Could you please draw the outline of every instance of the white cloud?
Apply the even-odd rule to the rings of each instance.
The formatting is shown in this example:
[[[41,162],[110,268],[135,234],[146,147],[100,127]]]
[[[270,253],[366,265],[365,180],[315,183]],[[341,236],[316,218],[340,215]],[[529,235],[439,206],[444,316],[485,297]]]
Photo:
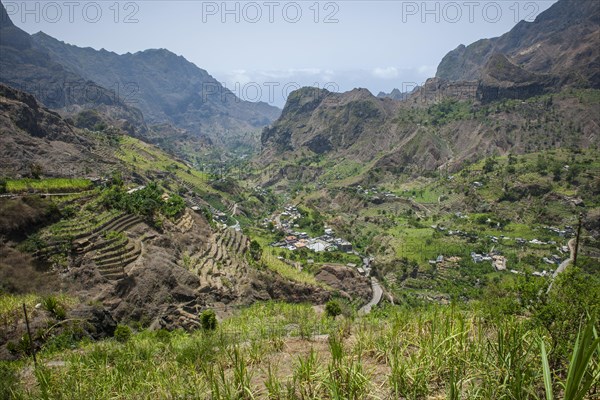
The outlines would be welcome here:
[[[437,67],[428,65],[423,65],[418,68],[418,73],[422,75],[422,76],[426,76],[427,78],[432,77],[434,76],[437,69]]]
[[[324,73],[331,72],[328,70],[324,71],[318,68],[298,68],[300,69],[293,68],[282,70],[277,70],[257,71],[256,74],[269,79],[285,79],[293,77],[304,76],[316,76]]]
[[[239,84],[243,85],[253,81],[252,80],[252,79],[247,71],[243,69],[238,69],[240,70],[234,70],[227,74],[227,75],[226,79],[228,84],[232,85]]]
[[[381,79],[393,79],[398,77],[399,73],[398,69],[395,67],[385,67],[387,68],[376,67],[372,72],[373,76],[374,76]]]

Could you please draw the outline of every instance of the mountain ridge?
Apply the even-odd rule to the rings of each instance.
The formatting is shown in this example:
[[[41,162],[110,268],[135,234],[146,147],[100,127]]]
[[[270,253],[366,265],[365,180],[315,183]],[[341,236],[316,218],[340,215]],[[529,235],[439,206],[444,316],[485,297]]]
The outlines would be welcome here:
[[[35,47],[31,36],[13,24],[3,5],[0,1],[0,82],[33,95],[47,107],[57,110],[66,115],[74,115],[85,109],[101,109],[113,123],[126,129],[131,135],[143,138],[148,131],[144,118],[140,111],[124,102],[117,92],[108,89],[67,69],[61,64],[51,59],[47,51]]]
[[[182,56],[165,49],[148,49],[132,53],[119,54],[112,52],[74,46],[53,38],[42,32],[32,36],[34,47],[48,51],[52,58],[58,60],[70,70],[97,82],[103,86],[128,88],[133,102],[143,113],[150,124],[170,123],[193,134],[202,134],[207,136],[216,144],[226,146],[228,130],[241,132],[257,129],[267,125],[279,115],[279,109],[264,103],[252,103],[240,99],[203,69],[190,62]]]
[[[30,35],[14,25],[0,1],[2,34],[0,38],[0,81],[15,88],[34,94],[43,104],[68,116],[90,108],[101,108],[115,122],[125,117],[135,129],[134,136],[155,143],[160,143],[172,152],[187,156],[191,148],[198,150],[204,149],[207,143],[212,147],[228,149],[228,145],[256,147],[256,133],[280,114],[279,108],[261,102],[255,103],[241,100],[203,69],[166,49],[147,49],[132,53],[119,54],[105,49],[96,50],[90,47],[83,48],[65,43],[42,32]],[[163,137],[173,130],[187,131],[176,138]],[[154,126],[149,129],[147,123]]]
[[[522,20],[506,33],[496,38],[479,40],[467,46],[462,44],[445,55],[439,65],[435,76],[450,81],[467,81],[481,78],[481,71],[493,54],[500,53],[504,55],[515,64],[530,72],[550,74],[559,76],[563,84],[584,85],[599,88],[600,84],[600,52],[598,44],[600,40],[600,4],[593,0],[560,0],[538,15],[534,21],[530,22]]]
[[[356,179],[401,172],[422,173],[440,168],[456,169],[461,164],[494,154],[523,153],[568,145],[577,148],[598,144],[596,115],[598,111],[597,101],[582,102],[583,91],[590,90],[593,100],[597,91],[595,64],[587,65],[584,61],[590,59],[597,63],[600,52],[590,49],[583,62],[571,46],[579,39],[585,43],[599,43],[589,40],[589,34],[600,35],[600,26],[594,25],[599,15],[588,15],[581,10],[567,15],[558,28],[548,22],[565,15],[561,10],[573,3],[561,0],[539,16],[538,20],[549,31],[514,42],[531,47],[537,37],[547,46],[547,37],[552,37],[555,61],[542,68],[531,68],[536,57],[525,63],[519,58],[496,51],[487,53],[483,63],[475,66],[476,76],[470,75],[470,67],[454,80],[452,76],[431,78],[402,100],[395,100],[384,94],[376,97],[365,91],[355,90],[343,94],[304,88],[292,93],[279,119],[263,131],[261,141],[263,148],[260,162],[283,166],[267,182],[274,183],[288,179],[313,180],[332,175],[327,169],[336,170],[342,162],[358,173]],[[585,74],[590,79],[574,80],[572,74],[561,76],[558,72],[562,63],[581,66],[572,68]],[[506,35],[533,29],[529,23],[521,22]],[[449,55],[441,62],[439,72],[444,71]],[[566,32],[566,36],[555,35],[555,31]],[[588,1],[584,3],[588,8],[596,5]],[[592,34],[587,30],[593,25]]]

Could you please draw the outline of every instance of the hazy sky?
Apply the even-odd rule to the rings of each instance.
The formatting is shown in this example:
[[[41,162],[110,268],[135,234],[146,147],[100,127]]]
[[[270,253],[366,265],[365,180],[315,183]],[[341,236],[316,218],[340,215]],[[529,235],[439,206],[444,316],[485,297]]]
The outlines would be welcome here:
[[[461,44],[469,44],[478,39],[497,36],[509,30],[521,19],[530,21],[553,4],[556,0],[536,1],[315,1],[178,1],[151,0],[145,1],[2,1],[15,24],[30,33],[42,31],[60,40],[83,47],[104,48],[118,53],[135,52],[150,48],[165,48],[183,56],[205,70],[246,100],[263,100],[279,106],[284,104],[284,94],[300,86],[315,85],[338,91],[345,91],[357,87],[365,87],[375,94],[395,88],[408,89],[434,75],[439,62],[446,53]]]

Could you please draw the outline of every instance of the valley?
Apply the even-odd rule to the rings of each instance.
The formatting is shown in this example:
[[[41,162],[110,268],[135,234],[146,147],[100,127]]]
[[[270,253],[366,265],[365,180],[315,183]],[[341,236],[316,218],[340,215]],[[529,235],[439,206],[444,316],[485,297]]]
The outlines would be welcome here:
[[[0,399],[158,398],[222,400],[277,399],[596,399],[600,392],[600,341],[597,334],[600,312],[600,88],[598,78],[599,9],[595,1],[558,0],[532,22],[521,21],[500,37],[460,46],[441,59],[436,75],[408,94],[393,88],[376,96],[363,87],[338,93],[312,86],[291,91],[283,109],[239,98],[205,70],[164,48],[122,54],[71,45],[42,32],[31,35],[15,25],[3,4],[0,12]],[[95,91],[97,96],[51,97],[47,89],[69,83]],[[115,96],[114,85],[121,89],[135,81],[134,98]]]

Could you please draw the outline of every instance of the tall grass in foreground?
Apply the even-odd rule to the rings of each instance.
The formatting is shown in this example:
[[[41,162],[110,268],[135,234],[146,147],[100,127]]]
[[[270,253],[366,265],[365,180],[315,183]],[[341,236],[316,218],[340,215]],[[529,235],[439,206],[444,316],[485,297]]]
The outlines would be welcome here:
[[[567,377],[565,382],[559,382],[559,384],[564,391],[564,400],[582,400],[590,390],[591,386],[597,383],[600,378],[600,364],[597,357],[600,355],[600,340],[594,326],[594,322],[592,319],[587,325],[578,335],[568,369]],[[552,400],[555,398],[550,367],[544,342],[540,341],[546,400]],[[592,359],[595,354],[597,359]]]
[[[65,367],[39,367],[36,380],[23,381],[10,392],[13,398],[139,399],[143,398],[222,399],[269,399],[292,400],[325,399],[541,399],[545,398],[548,378],[566,380],[566,385],[550,385],[557,398],[576,399],[593,398],[598,380],[598,340],[593,328],[587,328],[572,347],[573,353],[570,364],[581,366],[574,372],[551,368],[545,361],[544,351],[553,351],[552,345],[540,352],[539,341],[550,342],[541,329],[529,323],[527,319],[511,317],[484,319],[476,310],[437,306],[417,310],[398,307],[388,307],[354,321],[320,317],[311,306],[275,303],[256,304],[221,323],[214,332],[140,332],[125,343],[110,340],[86,345],[75,351],[47,352],[40,355],[42,365],[53,359],[65,360]],[[328,338],[304,335],[301,326],[317,326]],[[587,372],[580,373],[583,365],[588,365]]]
[[[41,303],[48,312],[56,311],[60,307],[69,307],[75,305],[79,300],[65,294],[60,293],[55,295],[43,297],[33,294],[12,295],[4,294],[0,294],[0,335],[4,329],[10,329],[10,327],[19,323],[23,318],[22,304],[25,304],[29,313],[33,314],[39,312],[34,308],[36,304]]]

